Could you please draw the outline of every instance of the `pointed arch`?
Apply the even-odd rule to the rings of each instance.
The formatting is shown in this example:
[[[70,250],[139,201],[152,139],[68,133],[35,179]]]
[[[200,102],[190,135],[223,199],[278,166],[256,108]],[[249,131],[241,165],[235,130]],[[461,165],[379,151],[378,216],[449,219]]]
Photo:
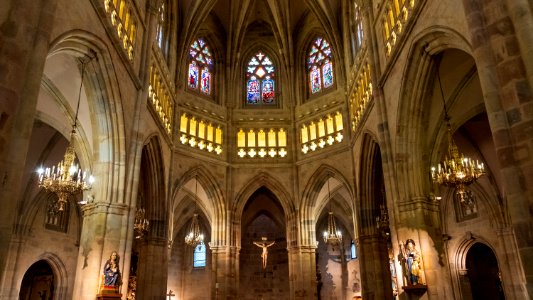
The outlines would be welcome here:
[[[193,91],[205,96],[212,97],[213,95],[214,67],[215,62],[208,40],[202,37],[199,37],[193,41],[188,49],[188,66],[187,87],[189,91]]]
[[[216,178],[205,166],[201,165],[191,169],[186,172],[173,184],[170,208],[170,225],[171,237],[178,233],[173,231],[186,225],[184,219],[188,220],[189,218],[185,217],[187,207],[191,202],[194,197],[195,183],[194,181],[198,180],[198,194],[196,199],[198,202],[198,208],[202,210],[207,222],[211,228],[211,245],[214,246],[220,242],[225,240],[225,233],[226,207],[221,189],[217,182]],[[192,217],[192,211],[189,211],[187,216]],[[179,206],[182,210],[177,210]]]
[[[330,165],[323,164],[317,168],[306,185],[302,195],[302,201],[299,208],[301,231],[310,233],[306,236],[302,236],[302,244],[307,245],[313,245],[316,238],[316,226],[320,216],[324,214],[324,209],[328,203],[327,186],[329,179],[334,185],[330,183],[330,190],[333,198],[340,191],[346,190],[347,195],[342,197],[346,202],[338,204],[349,209],[349,213],[344,213],[343,216],[339,215],[341,221],[355,236],[355,210],[353,205],[354,193],[344,175]],[[346,216],[349,215],[350,220]]]
[[[125,177],[125,168],[119,167],[126,165],[125,156],[120,154],[125,152],[125,127],[118,81],[113,66],[113,62],[109,53],[106,43],[92,33],[81,30],[75,30],[64,33],[51,43],[50,56],[62,53],[66,53],[75,57],[90,56],[97,55],[86,67],[85,81],[90,124],[83,124],[77,128],[81,133],[82,138],[75,142],[82,144],[81,151],[77,152],[80,163],[92,169],[92,174],[96,176],[95,189],[98,193],[94,199],[104,199],[111,203],[120,203],[124,202],[125,181],[120,179]],[[83,126],[90,126],[93,132],[91,141],[86,139],[83,132],[90,129]],[[132,80],[139,86],[138,81]]]
[[[421,197],[428,194],[429,186],[429,180],[419,180],[419,178],[429,178],[428,160],[424,158],[423,152],[426,147],[422,138],[426,135],[426,129],[424,125],[424,112],[428,111],[423,100],[429,97],[428,87],[435,74],[435,65],[433,56],[446,49],[453,48],[459,49],[471,54],[471,47],[465,38],[455,31],[449,28],[438,26],[433,26],[415,36],[415,41],[409,50],[408,59],[404,71],[403,81],[400,89],[398,113],[398,140],[397,153],[404,158],[397,166],[398,175],[404,178],[404,184],[398,187],[402,198],[408,199],[414,197]]]
[[[166,237],[167,229],[167,214],[165,174],[165,168],[162,157],[160,140],[158,136],[151,136],[143,147],[141,156],[140,171],[139,193],[140,199],[137,200],[137,207],[146,209],[146,216],[150,222],[150,235],[156,237]]]

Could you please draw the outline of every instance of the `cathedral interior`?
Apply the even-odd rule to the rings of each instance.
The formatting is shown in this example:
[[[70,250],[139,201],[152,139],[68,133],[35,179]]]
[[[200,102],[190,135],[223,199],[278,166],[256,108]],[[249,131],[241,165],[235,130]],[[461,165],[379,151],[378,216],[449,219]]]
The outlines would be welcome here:
[[[0,3],[0,299],[165,299],[533,299],[533,22],[533,0],[5,0]]]

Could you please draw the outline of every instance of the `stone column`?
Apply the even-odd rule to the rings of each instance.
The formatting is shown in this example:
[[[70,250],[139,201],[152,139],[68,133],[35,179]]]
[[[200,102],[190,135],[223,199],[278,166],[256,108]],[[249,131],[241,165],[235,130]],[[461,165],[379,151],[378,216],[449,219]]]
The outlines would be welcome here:
[[[316,299],[317,295],[316,261],[315,254],[316,246],[303,245],[301,246],[296,246],[288,247],[289,265],[289,281],[291,294],[290,295],[290,299]]]
[[[512,3],[513,17],[510,18],[507,4],[513,1],[493,1],[463,0],[466,17],[472,40],[473,53],[477,66],[486,109],[503,180],[504,204],[508,209],[522,262],[521,270],[515,271],[524,274],[525,280],[521,283],[524,300],[533,296],[533,264],[530,259],[533,255],[533,142],[533,94],[527,74],[530,54],[532,45],[528,44],[531,38],[518,38],[517,34],[530,35],[530,31],[519,30],[515,32],[515,27],[523,25],[516,14],[517,7],[526,8],[522,1]],[[526,17],[531,14],[530,8],[523,11],[524,21],[529,24]],[[527,52],[522,54],[520,50],[527,48]]]
[[[114,250],[120,256],[119,266],[121,274],[124,274],[125,266],[124,262],[126,255],[124,231],[128,223],[128,209],[126,205],[101,202],[94,202],[84,206],[83,211],[83,225],[80,239],[80,243],[74,288],[72,299],[95,299],[100,290],[103,277],[103,268],[105,263],[109,258]]]
[[[238,284],[239,278],[238,274],[239,264],[239,248],[232,246],[210,246],[212,253],[212,276],[213,284],[211,285],[213,289],[212,294],[214,299],[236,299],[238,292]]]
[[[57,1],[45,0],[36,2],[31,0],[2,1],[0,5],[0,66],[0,130],[0,204],[2,208],[0,212],[0,298],[8,299],[6,295],[12,287],[10,282],[14,271],[7,269],[7,265],[13,229],[13,224],[17,215],[18,199],[20,198],[21,182],[34,120],[35,113],[42,75],[49,48],[50,34],[52,30]]]
[[[386,242],[378,233],[370,235],[360,235],[359,240],[360,265],[361,271],[362,295],[363,299],[392,299],[392,283],[391,281],[389,261]]]
[[[146,240],[142,241],[139,248],[140,249],[137,276],[137,280],[136,299],[157,299],[166,300],[168,270],[168,258],[167,239],[163,237],[147,237]]]

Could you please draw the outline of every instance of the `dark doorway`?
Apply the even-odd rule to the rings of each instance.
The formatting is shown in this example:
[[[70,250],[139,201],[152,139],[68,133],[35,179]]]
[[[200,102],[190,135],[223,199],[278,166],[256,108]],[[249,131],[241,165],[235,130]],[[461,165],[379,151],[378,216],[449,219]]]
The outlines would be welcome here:
[[[46,261],[40,260],[32,265],[25,274],[23,278],[19,295],[19,300],[53,300],[55,281],[52,268]]]
[[[492,249],[485,245],[480,243],[476,243],[469,249],[466,259],[466,264],[472,293],[472,297],[474,300],[483,299],[505,299],[499,273],[498,263]]]

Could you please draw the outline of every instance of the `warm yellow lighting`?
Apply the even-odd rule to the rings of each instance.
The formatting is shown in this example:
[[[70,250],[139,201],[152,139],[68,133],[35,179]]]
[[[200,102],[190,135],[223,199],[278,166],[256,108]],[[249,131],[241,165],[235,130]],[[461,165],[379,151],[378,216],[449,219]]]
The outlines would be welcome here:
[[[193,137],[192,136],[189,140],[189,144],[191,147],[195,147],[197,143],[195,138]]]
[[[211,152],[215,149],[214,148],[212,143],[208,143],[207,147],[205,148],[209,151],[207,152]]]
[[[314,142],[313,141],[310,145],[310,149],[313,151],[315,151],[317,147],[317,144]]]
[[[335,139],[339,142],[341,142],[343,140],[343,136],[342,133],[339,132],[336,136]]]
[[[266,135],[262,128],[260,129],[258,133],[258,147],[266,147]]]
[[[327,140],[327,142],[330,146],[331,145],[334,143],[335,139],[331,136],[329,136]]]
[[[302,152],[305,154],[308,152],[309,148],[307,145],[304,145],[302,148]]]
[[[267,153],[264,148],[261,148],[259,152],[258,153],[259,156],[263,158],[264,157],[265,157]]]
[[[220,155],[222,152],[223,151],[220,145],[218,145],[215,149],[215,153],[218,155]]]
[[[450,126],[448,123],[448,154],[442,162],[435,167],[430,168],[433,181],[442,185],[455,188],[456,192],[459,196],[461,201],[464,201],[465,190],[466,186],[471,184],[485,174],[484,163],[464,156],[464,154],[460,153],[453,139]]]
[[[237,153],[239,157],[243,158],[246,154],[246,151],[242,148],[240,149],[239,149],[238,153]]]
[[[283,128],[280,128],[278,134],[278,146],[281,147],[286,147],[287,143],[286,138],[286,133]]]
[[[276,147],[277,145],[276,138],[276,134],[274,130],[275,129],[270,129],[270,131],[268,133],[268,146],[271,147]]]
[[[277,151],[273,148],[272,147],[269,151],[269,156],[271,157],[275,157],[277,153]]]
[[[244,129],[240,129],[238,133],[237,134],[237,147],[241,148],[246,146],[246,141],[245,134],[243,130]]]
[[[257,153],[253,148],[248,151],[248,155],[253,158]]]
[[[326,144],[326,143],[323,139],[319,139],[318,144],[318,145],[320,148],[324,148]]]
[[[305,125],[301,127],[301,143],[305,143],[308,142],[308,138],[307,125],[306,127]]]
[[[180,138],[181,143],[183,144],[187,144],[188,140],[187,136],[184,134],[182,134]]]
[[[248,133],[247,134],[247,146],[250,147],[255,147],[256,145],[255,138],[255,134],[254,130],[250,129]]]
[[[207,146],[205,144],[204,141],[200,141],[198,144],[198,148],[202,150]]]
[[[287,155],[287,151],[283,148],[282,147],[279,151],[280,158],[281,156],[282,158],[286,156]]]

